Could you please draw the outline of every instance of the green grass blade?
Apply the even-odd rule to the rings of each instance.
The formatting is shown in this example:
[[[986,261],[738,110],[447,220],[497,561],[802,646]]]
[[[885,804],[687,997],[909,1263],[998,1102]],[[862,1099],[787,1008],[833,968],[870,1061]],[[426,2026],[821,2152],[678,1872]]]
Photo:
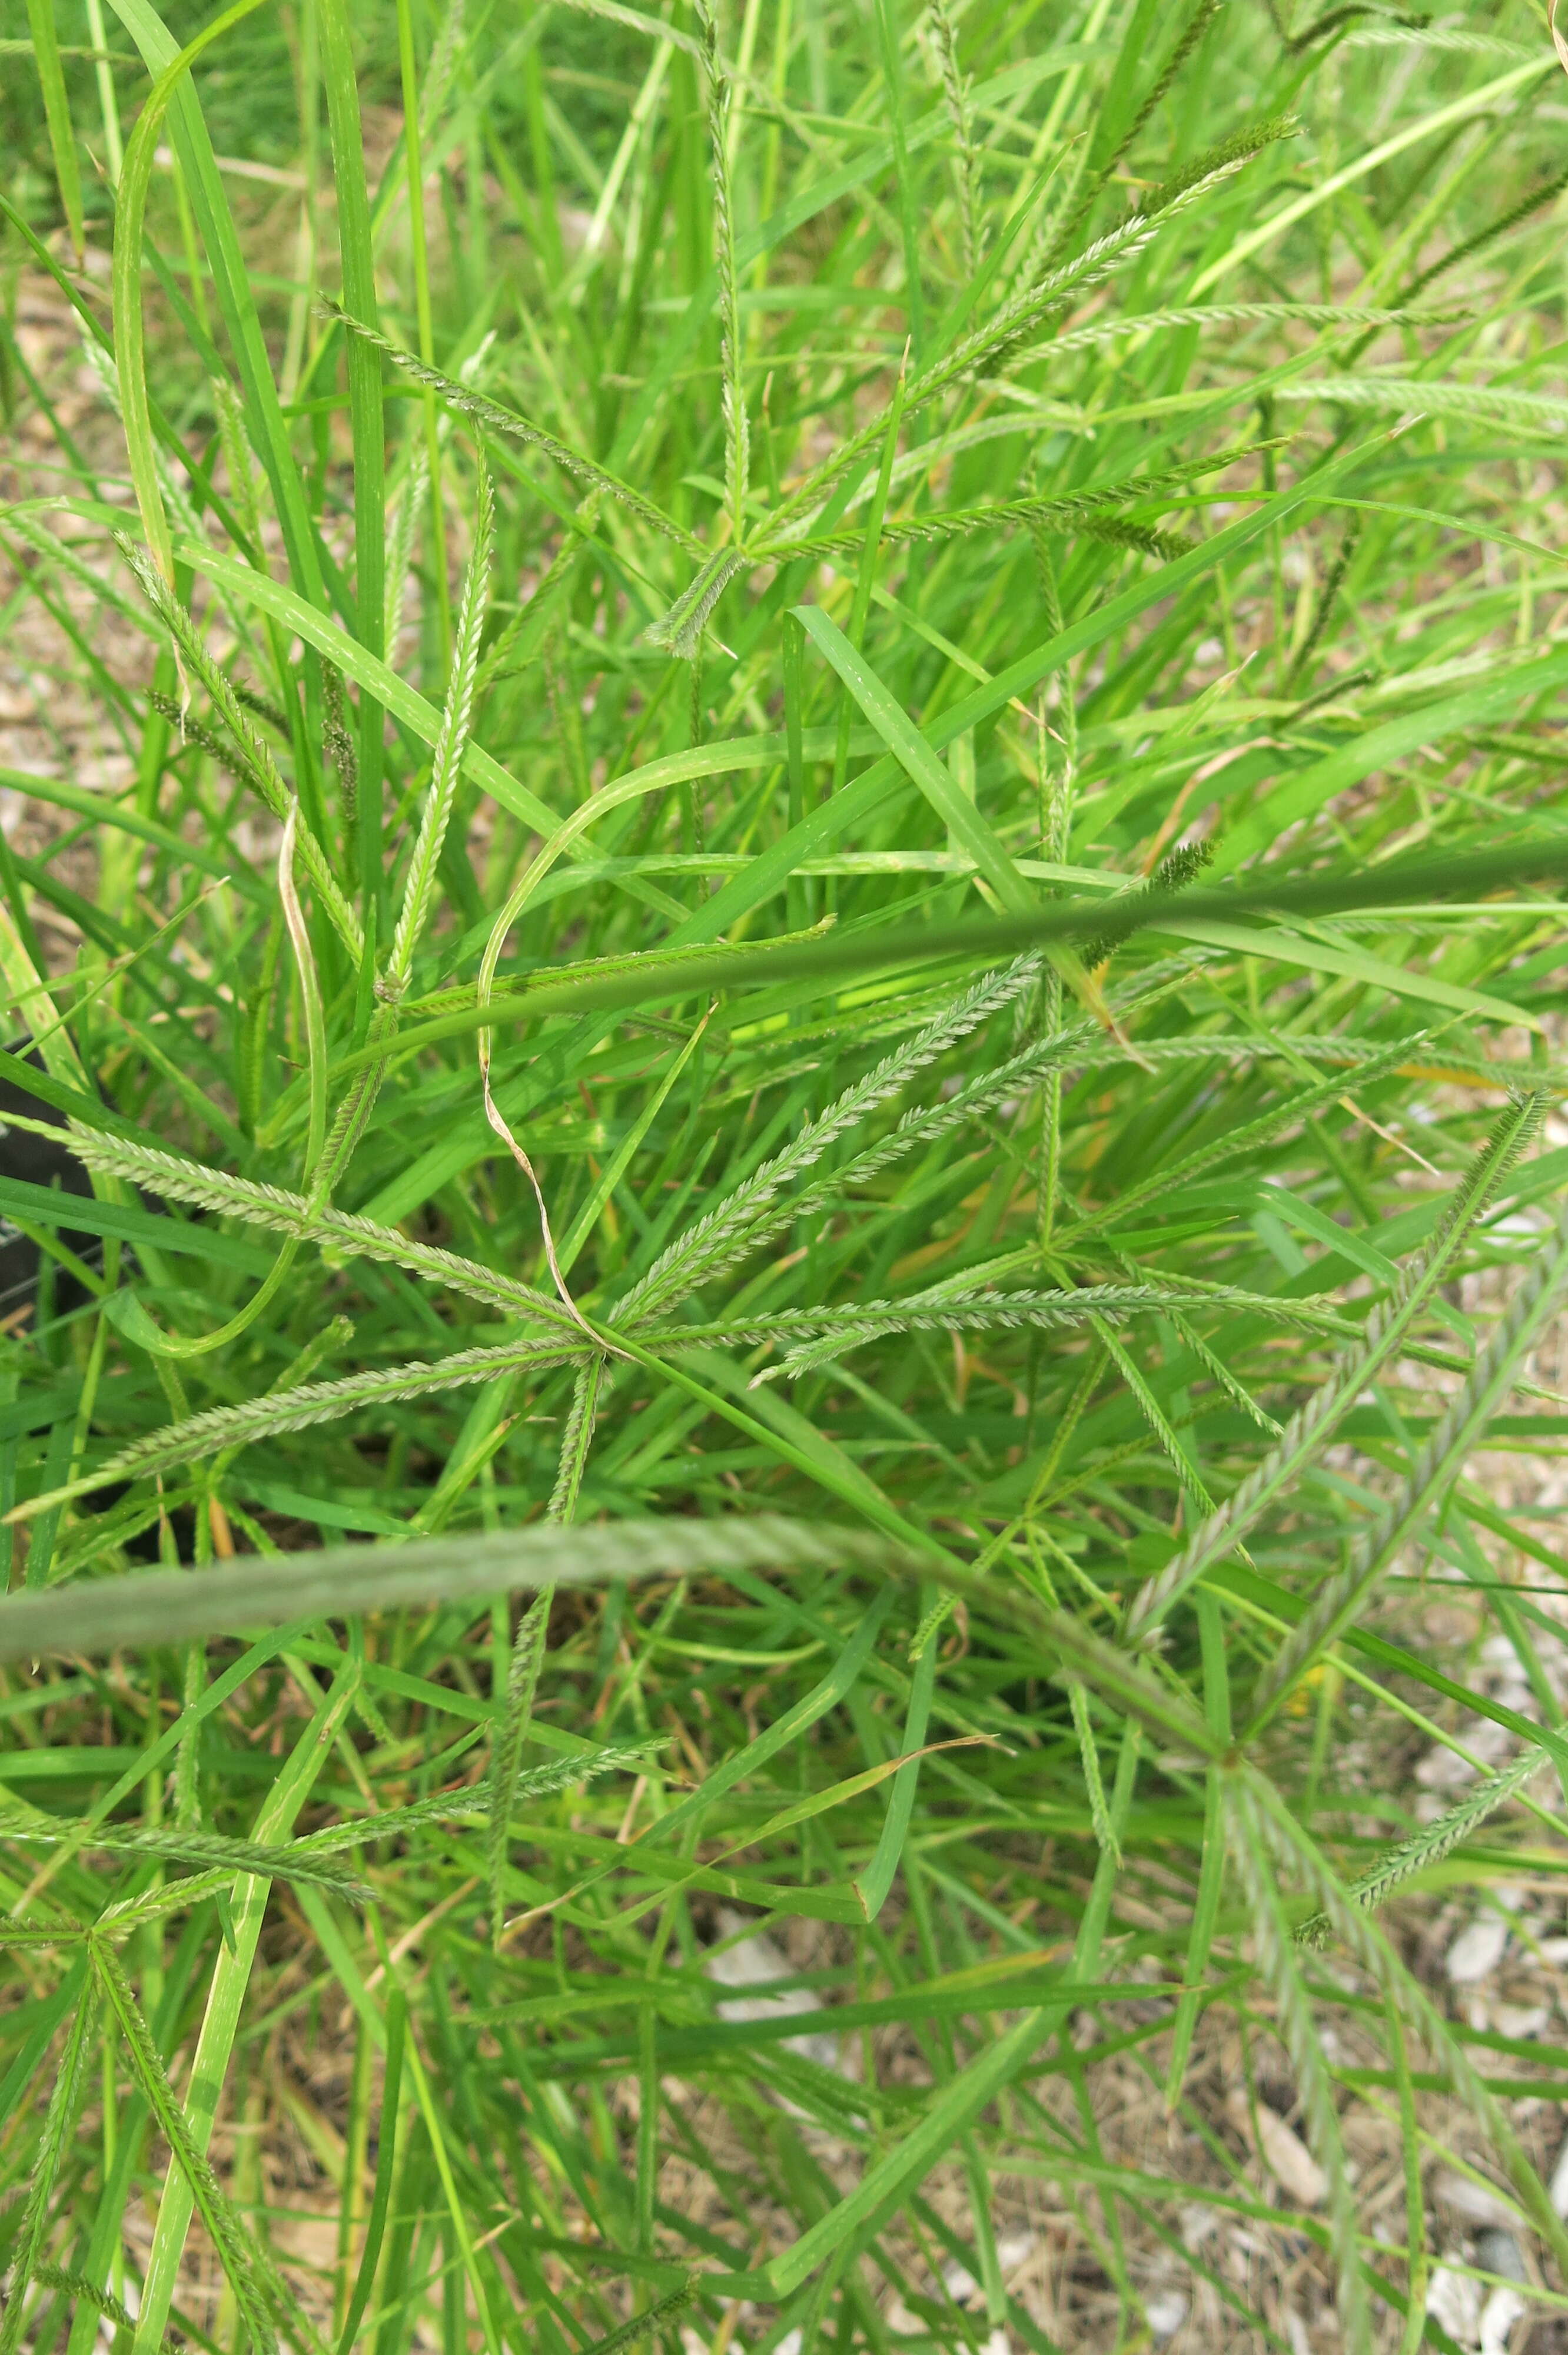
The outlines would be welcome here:
[[[146,540],[167,583],[174,585],[174,555],[158,471],[148,397],[142,283],[143,252],[147,197],[164,121],[187,73],[207,49],[260,5],[260,0],[236,0],[161,71],[132,132],[118,191],[112,277],[115,351],[130,467]]]
[[[1428,1513],[1457,1476],[1467,1455],[1514,1385],[1520,1362],[1568,1290],[1568,1219],[1560,1219],[1519,1286],[1475,1366],[1439,1419],[1397,1497],[1355,1549],[1344,1569],[1330,1578],[1261,1678],[1253,1698],[1251,1733],[1268,1719],[1325,1648],[1349,1625],[1400,1550],[1416,1537]]]
[[[21,2344],[26,2314],[26,2292],[37,2273],[50,2223],[50,2207],[60,2166],[76,2123],[76,2112],[81,2097],[84,2065],[97,2021],[97,2007],[90,1981],[79,1983],[65,2045],[50,2090],[48,2105],[33,2158],[23,2214],[16,2238],[5,2313],[0,2321],[0,2355],[14,2355]]]
[[[45,107],[58,194],[77,261],[79,267],[86,243],[80,176],[54,14],[53,0],[28,0],[27,19]]]
[[[120,1644],[173,1641],[316,1615],[396,1608],[398,1604],[527,1590],[551,1583],[592,1585],[611,1578],[806,1566],[897,1566],[903,1558],[885,1540],[853,1530],[811,1529],[773,1516],[722,1523],[646,1523],[592,1529],[538,1529],[391,1548],[352,1548],[207,1572],[199,1583],[154,1572],[79,1592],[14,1596],[0,1604],[0,1657],[12,1659],[80,1648],[100,1656]]]
[[[1139,1591],[1128,1608],[1124,1629],[1128,1641],[1137,1644],[1209,1568],[1239,1545],[1274,1500],[1287,1491],[1328,1444],[1342,1417],[1405,1342],[1418,1318],[1433,1302],[1514,1162],[1526,1150],[1545,1109],[1542,1098],[1521,1098],[1505,1111],[1456,1193],[1439,1236],[1406,1277],[1372,1314],[1363,1340],[1342,1359],[1237,1491],[1201,1524],[1175,1561]]]
[[[344,306],[374,329],[378,316],[371,220],[350,16],[344,0],[322,0],[319,14],[323,69],[331,138]],[[385,467],[381,368],[375,347],[360,337],[349,337],[346,353],[354,460],[355,629],[370,655],[382,656],[386,600]],[[361,699],[358,730],[358,783],[364,805],[360,824],[361,886],[367,906],[380,884],[384,718],[373,698]]]
[[[237,2299],[251,2342],[260,2355],[271,2355],[278,2343],[258,2275],[255,2255],[171,2087],[154,2041],[116,1952],[101,1941],[93,1948],[93,1968],[107,2008],[115,2018],[131,2070],[169,2147],[188,2201],[200,2215]],[[146,2334],[144,2318],[138,2329],[138,2338]]]

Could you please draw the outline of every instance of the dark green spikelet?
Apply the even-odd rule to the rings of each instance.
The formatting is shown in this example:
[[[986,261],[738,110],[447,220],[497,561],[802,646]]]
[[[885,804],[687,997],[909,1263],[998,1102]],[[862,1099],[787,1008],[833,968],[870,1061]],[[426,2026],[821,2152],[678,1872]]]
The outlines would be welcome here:
[[[1201,182],[1230,165],[1244,163],[1278,143],[1299,136],[1301,125],[1296,117],[1284,113],[1244,126],[1194,157],[1166,180],[1143,196],[1134,208],[1134,216],[1152,218],[1164,211]]]
[[[1403,27],[1419,29],[1430,23],[1430,16],[1424,15],[1397,15],[1390,17],[1387,11],[1372,4],[1372,0],[1347,0],[1347,4],[1330,9],[1297,35],[1284,37],[1287,54],[1296,57],[1330,38],[1354,22],[1369,16],[1381,16]]]
[[[1224,0],[1199,0],[1162,70],[1139,107],[1128,130],[1119,144],[1112,164],[1128,153],[1170,91],[1181,72],[1217,17],[1221,15]]]
[[[1399,298],[1402,304],[1465,261],[1473,258],[1568,188],[1568,167],[1540,184],[1477,232],[1455,245],[1447,252],[1407,282]]]
[[[356,752],[341,673],[329,665],[323,665],[323,749],[338,772],[344,819],[351,824],[356,815],[358,773]]]
[[[1365,522],[1361,514],[1353,514],[1341,538],[1340,547],[1326,576],[1307,637],[1291,665],[1287,687],[1293,688],[1306,675],[1326,631],[1355,554]]]
[[[43,2263],[34,2268],[32,2279],[40,2286],[56,2290],[73,2302],[88,2305],[130,2337],[134,2334],[136,2318],[112,2292],[91,2282],[83,2275]],[[181,2355],[183,2341],[166,2334],[162,2342],[163,2355]]]
[[[232,685],[236,701],[261,719],[277,732],[287,738],[291,733],[289,719],[281,709],[255,689],[235,681]]]
[[[260,788],[255,771],[235,742],[185,713],[177,699],[153,687],[146,690],[147,701],[185,743],[202,750],[224,773],[254,791]]]
[[[1212,843],[1205,839],[1178,846],[1160,863],[1149,888],[1153,891],[1181,890],[1191,884],[1213,862],[1213,851]]]
[[[1195,543],[1185,534],[1163,530],[1157,527],[1107,514],[1088,514],[1073,527],[1106,543],[1130,548],[1169,562],[1190,549]]]
[[[1161,860],[1152,874],[1138,891],[1125,896],[1124,906],[1145,902],[1150,899],[1187,889],[1212,861],[1214,853],[1212,842],[1202,840],[1178,846]],[[1085,964],[1092,971],[1110,956],[1125,936],[1125,929],[1108,929],[1087,943],[1082,953]]]
[[[1180,36],[1169,59],[1134,113],[1132,120],[1108,156],[1095,172],[1053,237],[1042,266],[1050,268],[1066,253],[1121,163],[1169,92],[1190,57],[1222,10],[1224,0],[1201,0]]]

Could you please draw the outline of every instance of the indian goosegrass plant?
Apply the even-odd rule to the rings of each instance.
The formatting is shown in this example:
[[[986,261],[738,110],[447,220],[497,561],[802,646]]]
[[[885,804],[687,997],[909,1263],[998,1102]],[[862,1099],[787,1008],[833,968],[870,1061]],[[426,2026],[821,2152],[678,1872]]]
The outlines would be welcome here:
[[[1519,1467],[1568,1435],[1550,1346],[1568,1293],[1563,1040],[1563,73],[1542,16],[1015,0],[234,5],[218,14],[30,0],[7,43],[5,655],[36,730],[0,856],[8,1167],[0,1203],[37,1267],[4,1317],[0,2108],[1,2350],[610,2355],[624,2346],[922,2354],[1189,2344],[1455,2350],[1433,2282],[1496,2272],[1428,2207],[1434,2170],[1458,2164],[1506,2220],[1533,2309],[1565,2310],[1568,2235],[1547,2192],[1563,2083],[1544,2048],[1456,2015],[1409,1935],[1423,1892],[1528,1886],[1536,1930],[1563,1904],[1563,1561]],[[1426,1752],[1455,1764],[1431,1807],[1411,1773]]]

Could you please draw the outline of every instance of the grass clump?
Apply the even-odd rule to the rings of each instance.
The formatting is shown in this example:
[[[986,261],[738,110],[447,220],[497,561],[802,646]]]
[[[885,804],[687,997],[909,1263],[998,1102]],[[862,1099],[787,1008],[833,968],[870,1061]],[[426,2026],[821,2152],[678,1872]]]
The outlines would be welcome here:
[[[1542,26],[1105,0],[1044,14],[1023,0],[396,8],[55,11],[7,19],[6,618],[39,743],[4,774],[29,813],[0,843],[8,1220],[38,1256],[0,1335],[6,2116],[3,2354],[115,2345],[609,2354],[637,2340],[781,2350],[1143,2346],[1182,2327],[1248,2344],[1448,2349],[1428,2163],[1457,2132],[1530,2251],[1528,2296],[1560,2307],[1568,2238],[1542,2181],[1546,2078],[1438,1998],[1399,1931],[1403,1896],[1530,1870],[1542,1927],[1561,1870],[1562,1649],[1541,1525],[1488,1480],[1489,1451],[1552,1455],[1566,1428],[1549,1357],[1568,1278],[1561,1144],[1562,333],[1553,51]],[[1202,2206],[1290,2249],[1293,2307],[1180,2220]],[[1410,1772],[1447,1745],[1484,1774],[1423,1814]],[[1395,2151],[1386,2216],[1358,2152]],[[1499,1639],[1526,1706],[1487,1680]]]

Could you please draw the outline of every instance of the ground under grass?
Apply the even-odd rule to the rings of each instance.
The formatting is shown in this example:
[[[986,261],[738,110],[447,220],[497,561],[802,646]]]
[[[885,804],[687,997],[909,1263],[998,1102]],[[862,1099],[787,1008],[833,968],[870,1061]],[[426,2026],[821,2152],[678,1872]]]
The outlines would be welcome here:
[[[1568,1282],[1562,1031],[1564,634],[1563,70],[1539,15],[986,0],[274,7],[27,3],[5,25],[0,1051],[0,1498],[11,1593],[0,1604],[2,2355],[207,2350],[608,2355],[639,2339],[750,2355],[1486,2346],[1562,2328],[1568,2237],[1548,2190],[1562,2094],[1546,1946],[1563,1926],[1560,1310]],[[1506,1956],[1541,1961],[1545,2010],[1484,1997]]]

